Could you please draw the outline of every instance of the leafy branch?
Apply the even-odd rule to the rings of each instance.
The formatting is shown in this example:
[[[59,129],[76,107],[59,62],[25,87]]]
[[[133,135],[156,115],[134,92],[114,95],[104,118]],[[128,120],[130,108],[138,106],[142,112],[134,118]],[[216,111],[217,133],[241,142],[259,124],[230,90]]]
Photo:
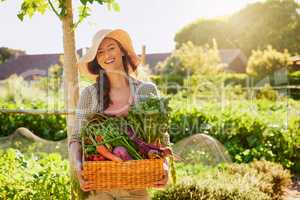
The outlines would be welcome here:
[[[58,18],[61,19],[67,15],[66,2],[66,0],[55,0],[55,2],[52,1],[54,0],[23,0],[19,13],[17,15],[20,20],[23,21],[25,16],[28,16],[30,19],[35,13],[39,13],[44,14],[45,11],[49,8],[53,11]],[[74,29],[90,15],[91,10],[90,6],[94,3],[98,3],[98,4],[102,5],[106,4],[108,9],[109,10],[113,10],[112,9],[117,12],[120,12],[120,8],[119,4],[114,1],[116,0],[80,0],[81,5],[78,8],[78,20],[74,23],[73,27]],[[6,0],[0,0],[0,2],[4,2]]]

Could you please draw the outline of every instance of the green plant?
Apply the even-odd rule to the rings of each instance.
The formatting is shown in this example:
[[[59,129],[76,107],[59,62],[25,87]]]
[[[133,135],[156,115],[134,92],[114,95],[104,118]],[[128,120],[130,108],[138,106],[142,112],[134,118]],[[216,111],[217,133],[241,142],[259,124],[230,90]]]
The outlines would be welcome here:
[[[264,78],[265,76],[273,74],[276,70],[284,69],[288,70],[292,63],[290,57],[290,55],[287,50],[282,53],[274,49],[270,46],[269,46],[264,50],[260,50],[252,51],[252,54],[249,59],[247,66],[247,72],[248,74],[258,78]]]
[[[280,164],[264,161],[255,161],[248,164],[236,164],[224,163],[212,168],[201,164],[189,164],[177,163],[176,166],[177,173],[179,180],[179,184],[168,187],[165,191],[155,191],[153,194],[153,199],[199,199],[203,200],[228,199],[238,199],[253,200],[257,199],[280,200],[284,198],[284,192],[291,182],[291,176],[289,171],[284,169]]]
[[[259,189],[265,193],[267,193],[272,199],[276,200],[280,200],[284,199],[284,196],[286,188],[291,185],[291,173],[287,170],[282,167],[282,165],[262,160],[260,161],[255,160],[249,164],[228,164],[222,165],[221,169],[225,171],[230,174],[239,174],[246,177],[249,173],[256,174],[260,175],[265,184],[258,185]]]
[[[56,154],[42,154],[28,155],[20,153],[18,150],[12,149],[5,151],[0,150],[0,166],[1,164],[0,173],[0,198],[3,199],[26,200],[50,199],[63,200],[70,198],[70,182],[68,162],[61,159],[60,155]]]
[[[299,123],[299,117],[295,114],[290,113],[290,122],[287,127],[286,120],[286,102],[273,102],[265,99],[252,102],[235,102],[235,104],[230,104],[224,107],[220,108],[217,103],[206,103],[202,106],[194,105],[189,104],[185,106],[181,99],[180,103],[171,102],[173,109],[171,116],[171,127],[170,131],[171,141],[175,143],[181,139],[190,135],[198,133],[205,133],[210,135],[219,140],[226,148],[234,161],[239,163],[246,162],[250,162],[255,159],[265,158],[267,160],[280,163],[285,167],[296,170],[300,167],[296,163],[300,160],[297,156],[299,153],[300,140],[298,135]],[[182,108],[178,109],[179,105]]]
[[[224,64],[222,64],[220,59],[219,54],[216,43],[211,47],[207,45],[201,46],[197,46],[190,42],[187,42],[178,49],[173,51],[171,55],[163,62],[159,63],[157,66],[157,70],[160,76],[153,76],[152,79],[162,90],[165,93],[176,93],[180,90],[183,85],[185,79],[190,76],[197,75],[215,75],[222,71],[223,71]]]
[[[61,115],[33,115],[22,114],[6,113],[0,113],[0,136],[6,136],[11,134],[18,128],[23,127],[27,128],[35,134],[45,139],[52,140],[56,141],[64,139],[67,137],[66,128],[66,120],[65,116]]]

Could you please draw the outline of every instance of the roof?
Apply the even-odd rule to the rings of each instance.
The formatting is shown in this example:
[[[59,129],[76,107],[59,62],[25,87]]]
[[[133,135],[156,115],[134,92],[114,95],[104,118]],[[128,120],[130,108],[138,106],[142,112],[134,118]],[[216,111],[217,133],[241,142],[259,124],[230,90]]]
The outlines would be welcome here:
[[[247,64],[247,58],[241,50],[237,49],[220,49],[219,52],[221,61],[229,66],[235,59],[239,57],[243,63]],[[156,53],[152,54],[147,54],[146,57],[146,63],[149,64],[150,69],[154,69],[158,63],[164,61],[167,57],[171,55],[171,53]]]
[[[148,64],[150,69],[154,69],[158,63],[163,61],[172,54],[170,53],[154,53],[152,54],[146,54],[146,64]]]
[[[240,58],[243,63],[247,63],[247,58],[244,54],[240,49],[221,49],[219,50],[220,54],[220,58],[223,63],[230,65],[230,63],[231,63],[238,57]]]
[[[61,54],[40,54],[32,55],[22,54],[10,59],[6,62],[0,65],[0,80],[8,78],[12,74],[22,75],[26,79],[32,79],[32,75],[39,75],[46,76],[48,73],[48,68],[53,65],[60,64],[59,58]],[[230,65],[235,59],[239,57],[243,63],[247,64],[247,59],[245,55],[238,49],[219,49],[221,59],[223,63]],[[151,70],[154,70],[157,64],[163,61],[172,54],[170,53],[153,53],[146,55],[146,62],[149,66]],[[85,48],[81,48],[76,52],[80,55],[84,54]]]
[[[47,75],[48,73],[48,68],[52,65],[59,64],[59,58],[60,54],[41,54],[39,55],[20,55],[15,58],[10,59],[6,62],[0,65],[0,79],[4,79],[8,78],[11,74],[23,75],[24,78],[29,77],[33,75]]]
[[[4,63],[0,65],[0,80],[8,78],[10,75],[14,74],[21,75],[26,79],[33,79],[31,78],[35,75],[47,76],[49,67],[53,65],[60,64],[60,56],[64,54],[37,54],[33,55],[25,54],[20,55],[20,54],[16,56],[12,58],[11,58]],[[85,49],[86,48],[82,48],[77,51],[78,54],[81,55],[84,53]]]

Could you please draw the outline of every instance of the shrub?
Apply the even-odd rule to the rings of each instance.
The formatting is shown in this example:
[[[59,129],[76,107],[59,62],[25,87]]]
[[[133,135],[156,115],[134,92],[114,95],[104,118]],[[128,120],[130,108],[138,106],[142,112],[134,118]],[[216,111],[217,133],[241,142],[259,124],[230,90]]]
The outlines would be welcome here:
[[[249,164],[222,164],[213,168],[201,165],[202,164],[188,164],[178,163],[176,164],[177,174],[180,180],[179,184],[170,186],[165,191],[156,191],[153,196],[153,199],[188,199],[214,200],[217,199],[233,199],[238,200],[242,199],[249,200],[263,199],[268,200],[282,200],[284,192],[291,182],[291,176],[288,170],[284,170],[281,165],[265,161],[255,161]]]
[[[62,160],[59,154],[48,154],[50,155],[43,154],[31,156],[27,155],[27,156],[14,149],[10,149],[5,152],[0,150],[0,199],[28,200],[31,199],[52,199],[61,200],[70,199],[70,181],[68,163],[66,160]]]
[[[175,143],[181,139],[190,135],[198,133],[205,133],[210,135],[219,140],[225,147],[234,161],[239,163],[246,162],[250,162],[256,159],[264,158],[267,160],[280,163],[285,167],[295,170],[300,166],[297,165],[300,143],[300,139],[296,139],[299,124],[296,120],[290,123],[288,129],[286,129],[285,118],[285,113],[279,101],[275,103],[265,100],[255,104],[255,112],[249,109],[244,102],[239,105],[233,105],[236,107],[226,107],[221,110],[219,106],[207,104],[201,108],[201,107],[184,108],[184,105],[175,105],[183,108],[174,110],[171,114],[171,127],[170,131],[171,141]],[[299,117],[294,118],[299,120]]]
[[[180,88],[183,84],[185,78],[198,74],[203,74],[208,75],[213,74],[213,75],[217,74],[222,71],[224,66],[221,62],[216,43],[212,48],[207,45],[203,46],[195,46],[192,42],[187,42],[178,49],[173,51],[171,55],[163,62],[159,63],[157,66],[160,77],[155,76],[151,79],[162,88],[165,93],[177,93]]]
[[[172,75],[167,75],[159,76],[155,75],[151,77],[151,80],[158,86],[160,91],[166,94],[175,94],[180,90],[182,89],[183,81],[184,81],[182,76],[181,75],[171,74]]]
[[[289,171],[285,169],[279,164],[261,160],[262,161],[258,161],[256,160],[248,164],[227,164],[222,166],[225,171],[230,174],[239,174],[243,176],[244,176],[250,173],[254,173],[262,176],[262,180],[266,183],[258,185],[260,189],[260,191],[262,191],[272,197],[272,199],[277,200],[282,200],[285,193],[287,187],[291,185],[291,175]]]
[[[224,73],[223,75],[224,83],[225,87],[227,85],[242,85],[240,86],[244,87],[248,86],[249,78],[247,74],[235,73]]]
[[[167,58],[164,62],[159,64],[158,67],[159,70],[162,75],[167,75],[174,74],[184,76],[196,74],[207,74],[216,73],[221,70],[223,66],[220,59],[216,44],[211,48],[207,45],[202,47],[203,46],[195,46],[192,42],[188,42],[183,44],[180,48],[174,51],[171,56]]]
[[[290,73],[288,76],[289,81],[289,85],[299,86],[300,84],[300,71],[295,71],[297,72]],[[299,100],[300,98],[300,90],[296,88],[292,88],[291,90],[290,88],[290,94],[293,99]]]
[[[272,200],[268,196],[261,192],[253,188],[249,190],[244,190],[240,188],[236,185],[230,188],[229,184],[219,185],[215,185],[218,181],[214,181],[204,184],[179,184],[168,188],[164,191],[155,194],[152,200],[214,200],[218,199],[235,200],[239,199],[240,200]]]
[[[252,52],[252,54],[249,59],[247,67],[247,73],[255,77],[262,78],[273,73],[277,70],[283,69],[287,69],[291,66],[291,62],[290,55],[287,50],[282,53],[277,51],[270,46],[268,46],[267,49],[263,50],[257,50]]]
[[[65,116],[61,115],[36,115],[18,114],[0,113],[0,137],[9,135],[13,133],[17,128],[21,127],[25,127],[37,135],[45,139],[52,140],[56,141],[64,139],[67,137],[66,126],[66,120]]]
[[[278,99],[279,95],[277,91],[273,89],[270,85],[265,85],[264,87],[257,91],[256,96],[257,99],[267,99],[272,101],[276,101]]]

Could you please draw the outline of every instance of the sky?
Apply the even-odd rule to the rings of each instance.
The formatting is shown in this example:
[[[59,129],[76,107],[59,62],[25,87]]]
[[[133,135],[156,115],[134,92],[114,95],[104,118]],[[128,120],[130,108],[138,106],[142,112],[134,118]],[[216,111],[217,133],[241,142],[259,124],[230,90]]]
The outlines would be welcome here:
[[[146,53],[153,53],[170,52],[175,46],[174,39],[176,32],[186,25],[200,18],[212,18],[220,16],[229,15],[239,10],[250,3],[256,2],[259,0],[161,0],[116,0],[119,4],[121,8],[120,12],[110,11],[104,6],[97,4],[93,5],[92,10],[92,15],[85,20],[77,29],[75,33],[76,43],[76,48],[89,47],[93,36],[99,29],[106,28],[121,28],[127,31],[130,35],[132,39],[137,53],[141,52],[142,45],[146,45]],[[24,50],[29,54],[63,53],[62,28],[62,24],[52,11],[48,11],[43,15],[36,14],[30,19],[27,18],[22,22],[16,17],[20,7],[20,0],[6,0],[0,4],[0,46]],[[74,9],[76,10],[80,0],[74,0]]]

